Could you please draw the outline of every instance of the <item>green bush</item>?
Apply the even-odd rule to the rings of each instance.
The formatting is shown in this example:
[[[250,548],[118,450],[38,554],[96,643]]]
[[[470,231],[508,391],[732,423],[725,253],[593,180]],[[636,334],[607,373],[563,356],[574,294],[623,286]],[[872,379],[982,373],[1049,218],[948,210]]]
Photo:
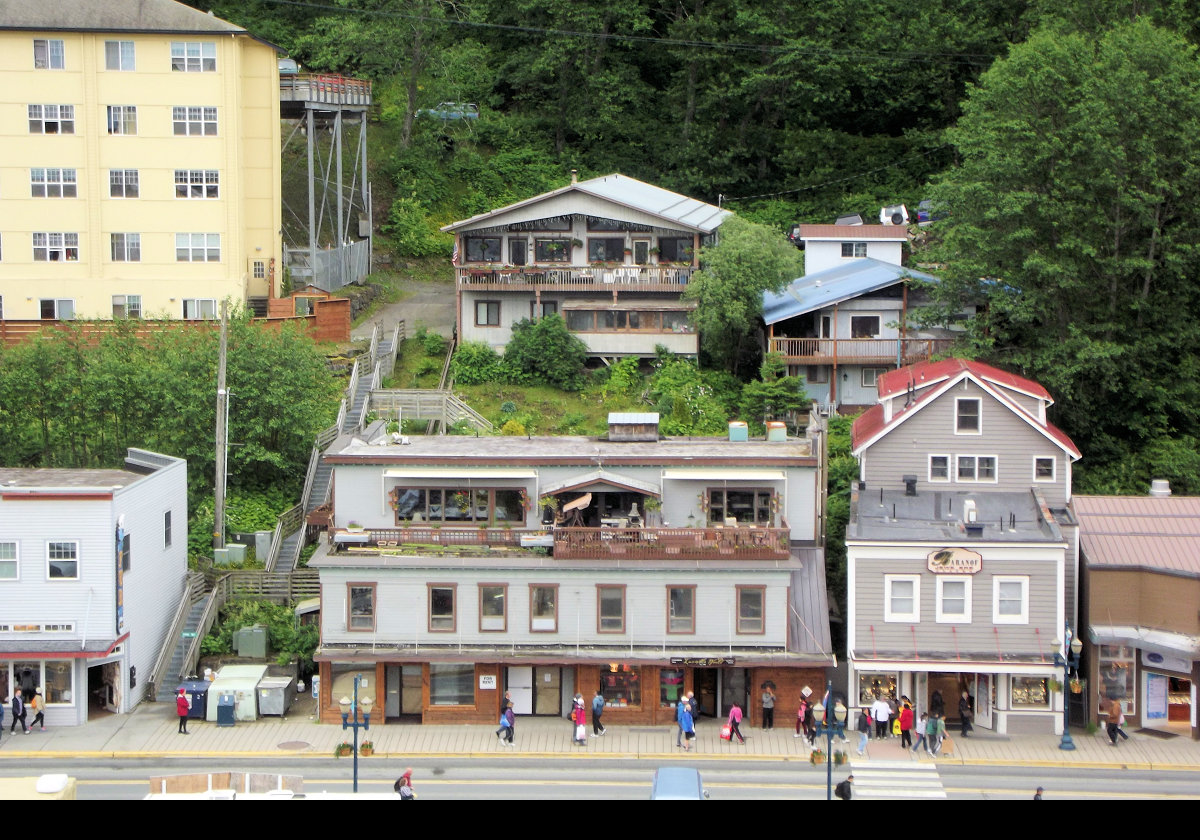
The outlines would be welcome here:
[[[526,426],[517,420],[509,420],[501,427],[501,434],[508,436],[521,436],[527,434]]]
[[[502,380],[502,371],[501,358],[490,346],[483,342],[474,341],[461,344],[455,353],[451,363],[451,372],[456,382],[465,385],[486,384]]]
[[[382,225],[382,232],[391,238],[399,255],[413,257],[429,257],[449,254],[451,247],[451,238],[438,229],[438,224],[429,217],[425,208],[414,198],[398,197],[393,203],[390,209],[387,222]]]
[[[228,603],[221,611],[219,622],[201,642],[201,654],[205,656],[233,654],[232,635],[241,628],[257,624],[265,625],[268,629],[268,641],[270,650],[278,654],[277,660],[281,665],[294,660],[299,662],[302,675],[313,672],[312,657],[318,643],[318,629],[316,625],[298,626],[292,608],[263,601],[239,601]]]
[[[565,391],[580,391],[585,383],[584,366],[588,353],[586,345],[576,336],[569,332],[562,317],[558,315],[550,315],[535,321],[524,319],[514,324],[511,338],[506,346],[502,363],[510,381],[519,384],[547,384]]]
[[[418,338],[426,355],[432,357],[440,357],[444,356],[449,341],[439,333],[427,332]]]

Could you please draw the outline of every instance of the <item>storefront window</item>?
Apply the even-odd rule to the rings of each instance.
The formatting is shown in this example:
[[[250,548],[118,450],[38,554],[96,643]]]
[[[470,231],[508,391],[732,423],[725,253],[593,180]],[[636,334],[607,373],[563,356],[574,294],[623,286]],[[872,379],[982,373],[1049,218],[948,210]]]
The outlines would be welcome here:
[[[1011,707],[1047,706],[1049,702],[1049,694],[1048,679],[1043,677],[1031,677],[1013,676],[1011,682]]]
[[[614,663],[610,665],[608,671],[601,671],[600,680],[603,697],[608,706],[641,706],[640,675],[640,666]]]
[[[21,688],[27,700],[31,697],[37,687],[41,687],[46,704],[68,705],[73,703],[74,694],[73,685],[74,669],[70,660],[48,660],[43,662],[39,661],[22,661],[0,662],[0,699],[6,700],[10,698],[15,688]]]
[[[474,673],[475,669],[473,664],[430,664],[430,705],[474,705]]]
[[[365,687],[360,679],[359,697],[360,705],[363,698],[370,696],[376,700],[379,699],[373,685],[375,670],[373,666],[365,667],[359,664],[337,663],[331,663],[330,671],[331,677],[330,696],[334,705],[338,704],[342,697],[354,698],[354,677],[359,674],[366,683]]]
[[[685,672],[681,669],[660,669],[660,707],[673,707],[679,699],[683,692]]]
[[[897,690],[898,675],[894,673],[860,673],[858,677],[859,683],[859,692],[858,705],[870,705],[878,697],[895,699],[898,697]]]
[[[755,524],[770,526],[772,522],[772,505],[773,491],[766,489],[729,490],[719,489],[709,489],[709,521],[715,524],[724,524],[728,518],[740,523]]]
[[[1105,698],[1122,699],[1125,715],[1134,715],[1135,707],[1134,679],[1135,675],[1134,650],[1131,646],[1102,644],[1098,646],[1099,658],[1099,672],[1100,682],[1099,691]]]
[[[520,522],[524,519],[523,489],[444,488],[446,489],[394,487],[389,494],[392,508],[395,512],[397,525],[414,525],[426,522],[459,525],[485,526],[492,522]]]
[[[49,660],[44,663],[43,695],[47,704],[70,704],[73,700],[73,668],[70,660]]]

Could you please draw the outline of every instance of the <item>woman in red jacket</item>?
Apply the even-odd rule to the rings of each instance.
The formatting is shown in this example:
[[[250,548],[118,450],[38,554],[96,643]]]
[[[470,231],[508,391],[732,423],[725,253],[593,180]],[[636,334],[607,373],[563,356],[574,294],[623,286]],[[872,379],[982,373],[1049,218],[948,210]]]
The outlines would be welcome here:
[[[191,707],[191,703],[184,689],[179,688],[176,701],[177,705],[177,714],[179,718],[178,734],[188,734],[187,729],[187,720]]]
[[[912,746],[911,732],[914,718],[914,713],[910,704],[906,702],[899,714],[899,722],[902,740],[902,747],[909,748]]]

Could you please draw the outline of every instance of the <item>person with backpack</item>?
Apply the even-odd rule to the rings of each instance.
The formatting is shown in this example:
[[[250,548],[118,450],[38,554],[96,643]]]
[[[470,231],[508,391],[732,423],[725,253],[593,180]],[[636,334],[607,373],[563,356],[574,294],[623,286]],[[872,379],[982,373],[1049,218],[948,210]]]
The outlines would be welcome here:
[[[44,716],[45,703],[39,686],[35,688],[34,694],[29,704],[35,715],[30,725],[31,729],[38,728],[42,731],[46,731]]]
[[[394,791],[400,796],[401,800],[412,800],[416,799],[416,794],[412,786],[411,778],[413,773],[412,768],[407,768],[402,775],[394,784]]]
[[[852,784],[855,777],[851,773],[846,779],[838,783],[834,791],[835,796],[839,799],[845,801],[850,801],[852,797]]]
[[[593,734],[597,736],[605,735],[606,729],[601,722],[601,718],[605,709],[605,700],[603,696],[602,690],[598,688],[592,702],[593,726]]]

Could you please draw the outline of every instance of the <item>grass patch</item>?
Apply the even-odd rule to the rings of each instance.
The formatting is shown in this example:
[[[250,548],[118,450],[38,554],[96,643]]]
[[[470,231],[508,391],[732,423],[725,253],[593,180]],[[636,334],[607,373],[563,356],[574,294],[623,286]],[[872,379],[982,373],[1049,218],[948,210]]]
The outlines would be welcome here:
[[[426,354],[420,342],[412,337],[402,341],[393,374],[385,380],[382,386],[385,389],[437,389],[445,356],[432,357]]]
[[[590,387],[579,393],[569,393],[547,386],[490,385],[456,386],[455,393],[499,428],[512,419],[526,428],[527,433],[535,435],[599,435],[607,432],[607,414],[612,411],[645,411],[647,407],[626,399],[606,399],[599,388]]]

